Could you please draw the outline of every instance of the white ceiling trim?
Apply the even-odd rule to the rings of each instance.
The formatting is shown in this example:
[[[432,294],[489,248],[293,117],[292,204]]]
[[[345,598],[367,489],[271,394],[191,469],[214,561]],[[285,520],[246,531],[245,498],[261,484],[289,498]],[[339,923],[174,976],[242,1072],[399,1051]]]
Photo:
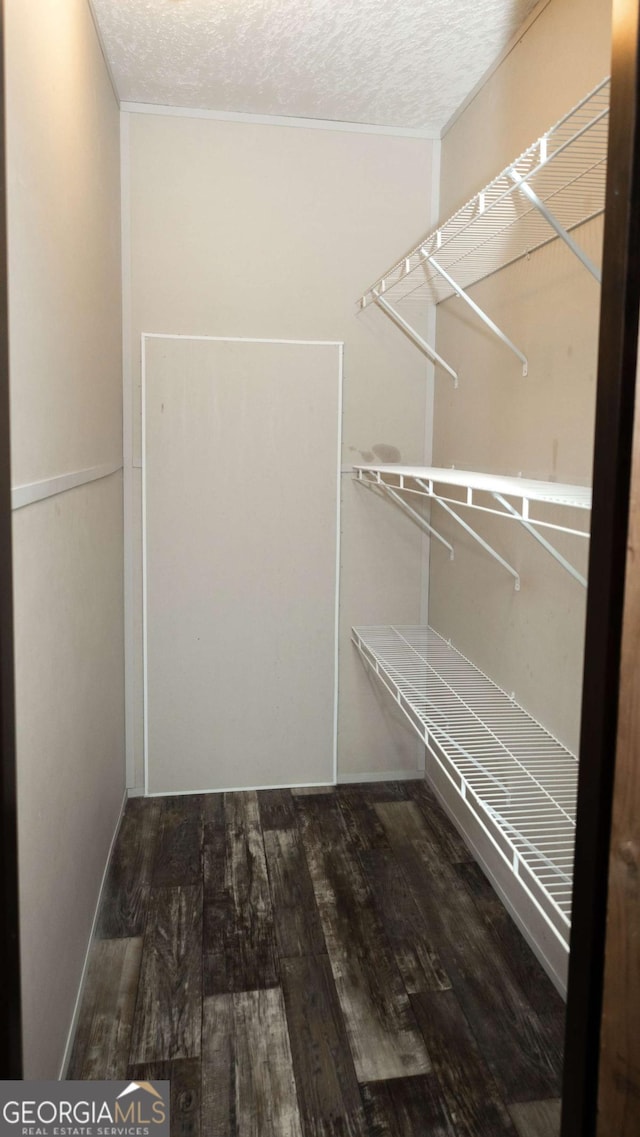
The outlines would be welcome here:
[[[490,78],[498,69],[549,5],[552,0],[540,0],[518,30],[454,112],[441,129],[441,138],[444,139],[448,132],[462,115],[467,108],[471,104]]]
[[[151,103],[125,102],[120,103],[120,110],[127,113],[207,119],[240,123],[357,133],[363,133],[426,140],[439,140],[442,132],[436,125],[430,125],[420,128],[413,128],[348,122],[310,118],[212,110]]]

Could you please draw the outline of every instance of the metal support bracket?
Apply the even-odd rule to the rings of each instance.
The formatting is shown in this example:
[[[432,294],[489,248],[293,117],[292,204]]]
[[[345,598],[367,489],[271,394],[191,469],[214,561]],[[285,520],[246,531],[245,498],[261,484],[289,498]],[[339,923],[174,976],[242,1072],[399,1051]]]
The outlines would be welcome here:
[[[416,482],[426,490],[427,494],[443,508],[474,540],[513,576],[515,591],[520,591],[520,577],[518,572],[487,542],[463,519],[454,511],[448,503],[436,494],[420,479],[416,478]]]
[[[508,502],[501,494],[495,492],[491,494],[497,502],[527,530],[552,557],[558,561],[567,572],[586,588],[587,584],[586,578],[548,541],[538,532],[534,525],[524,518],[513,505]]]
[[[421,251],[423,256],[435,270],[450,286],[454,291],[480,318],[501,341],[518,357],[522,364],[522,376],[528,376],[528,359],[515,345],[510,339],[490,318],[476,302],[472,300],[464,290],[439,263],[436,259],[423,248]]]
[[[538,196],[528,183],[513,168],[509,170],[509,175],[516,184],[518,188],[528,199],[562,240],[594,277],[599,284],[601,284],[601,272]]]
[[[454,559],[454,547],[432,527],[429,522],[416,511],[391,487],[389,487],[385,482],[364,478],[359,471],[355,480],[371,489],[378,489],[388,496],[400,506],[402,510],[423,528],[429,536],[434,538],[447,548],[450,560]]]
[[[454,379],[454,387],[458,388],[458,374],[428,343],[424,338],[417,333],[411,326],[383,297],[376,293],[375,301],[398,326],[407,334],[412,341],[433,363],[446,371]]]

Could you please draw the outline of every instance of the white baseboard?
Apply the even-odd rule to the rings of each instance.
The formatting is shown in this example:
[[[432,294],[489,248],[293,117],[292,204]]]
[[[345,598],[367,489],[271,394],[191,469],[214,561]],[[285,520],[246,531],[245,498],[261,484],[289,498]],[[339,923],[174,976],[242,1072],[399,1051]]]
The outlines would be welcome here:
[[[117,821],[110,844],[103,872],[84,960],[79,987],[60,1069],[59,1080],[65,1080],[71,1055],[72,1046],[75,1036],[87,975],[90,954],[93,943],[102,901],[104,888],[113,850],[128,798],[129,792],[125,789]]]
[[[140,787],[128,789],[128,797],[137,797],[141,796],[156,797],[192,796],[198,794],[249,792],[280,789],[306,789],[319,788],[332,784],[349,784],[361,782],[378,782],[387,781],[418,780],[424,777],[424,769],[417,769],[413,771],[403,770],[379,771],[360,773],[358,772],[339,774],[336,783],[328,781],[320,783],[303,783],[290,785],[276,784],[196,790],[170,790],[145,794],[144,789]]]
[[[352,773],[346,773],[338,775],[338,784],[344,784],[393,781],[414,780],[419,780],[424,778],[424,770],[417,769],[412,771],[403,770],[387,771],[376,771],[365,773],[356,772]]]

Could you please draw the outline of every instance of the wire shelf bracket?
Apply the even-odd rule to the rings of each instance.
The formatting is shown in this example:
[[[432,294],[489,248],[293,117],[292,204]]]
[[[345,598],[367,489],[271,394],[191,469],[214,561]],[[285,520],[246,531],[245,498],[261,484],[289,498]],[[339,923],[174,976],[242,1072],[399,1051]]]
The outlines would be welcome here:
[[[473,539],[514,578],[514,588],[516,592],[520,591],[521,584],[519,573],[483,538],[462,518],[458,514],[445,499],[434,493],[428,495],[442,507]]]
[[[587,511],[591,508],[591,492],[589,487],[540,481],[475,472],[428,467],[413,467],[396,465],[378,466],[357,466],[353,467],[356,480],[362,484],[379,489],[394,500],[425,529],[429,523],[408,505],[401,494],[414,494],[436,502],[466,530],[468,534],[514,577],[516,591],[520,591],[520,577],[516,570],[456,512],[459,507],[468,508],[517,521],[566,571],[585,588],[588,581],[562,553],[538,531],[540,527],[588,539],[589,529],[530,516],[531,502]],[[450,495],[436,486],[452,486],[464,491],[463,501]],[[488,495],[496,504],[496,508],[482,503],[475,494]],[[510,496],[520,500],[519,510],[506,498]],[[435,533],[438,540],[448,545],[441,534]]]
[[[455,294],[467,304],[480,318],[485,324],[518,358],[522,364],[522,373],[525,378],[528,373],[528,359],[516,346],[511,340],[490,318],[484,311],[466,292],[440,264],[433,256],[423,249],[422,256],[450,286]]]
[[[519,705],[430,627],[384,627],[353,627],[351,637],[361,657],[404,714],[471,815],[476,820],[511,873],[521,896],[534,906],[567,952],[569,940],[578,766],[575,757]]]
[[[419,241],[360,297],[361,310],[384,297],[387,315],[392,304],[397,322],[410,336],[418,322],[411,310],[425,311],[457,294],[474,308],[468,292],[473,285],[560,238],[598,282],[602,274],[571,234],[578,228],[603,214],[605,201],[610,83],[607,77],[465,205]],[[526,358],[477,305],[474,311],[526,366]],[[414,332],[413,340],[425,351],[418,332]]]
[[[453,379],[455,389],[459,384],[458,374],[414,328],[382,296],[376,294],[375,301],[385,312],[408,336],[412,341],[430,360],[434,364],[446,371]]]
[[[525,195],[561,239],[594,277],[598,284],[601,284],[602,277],[601,272],[584,251],[562,225],[547,206],[543,203],[524,178],[521,178],[517,171],[513,168],[509,170],[509,175],[517,185],[519,190]]]
[[[454,561],[454,548],[426,519],[409,505],[393,488],[382,482],[376,482],[362,479],[361,483],[373,491],[379,491],[379,496],[390,498],[400,507],[402,511],[419,525],[429,536],[434,538],[448,549],[450,560]]]
[[[520,523],[534,538],[566,571],[584,587],[587,588],[587,579],[548,541],[538,532],[532,524],[528,521],[499,493],[494,493],[493,496],[508,514],[517,519]]]

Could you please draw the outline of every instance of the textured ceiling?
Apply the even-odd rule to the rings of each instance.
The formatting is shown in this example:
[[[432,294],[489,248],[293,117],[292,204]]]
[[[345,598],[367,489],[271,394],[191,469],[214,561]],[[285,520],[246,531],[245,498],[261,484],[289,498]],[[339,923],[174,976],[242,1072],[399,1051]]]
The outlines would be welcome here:
[[[91,0],[121,100],[215,110],[304,117],[410,128],[443,126],[537,4],[537,0]]]

